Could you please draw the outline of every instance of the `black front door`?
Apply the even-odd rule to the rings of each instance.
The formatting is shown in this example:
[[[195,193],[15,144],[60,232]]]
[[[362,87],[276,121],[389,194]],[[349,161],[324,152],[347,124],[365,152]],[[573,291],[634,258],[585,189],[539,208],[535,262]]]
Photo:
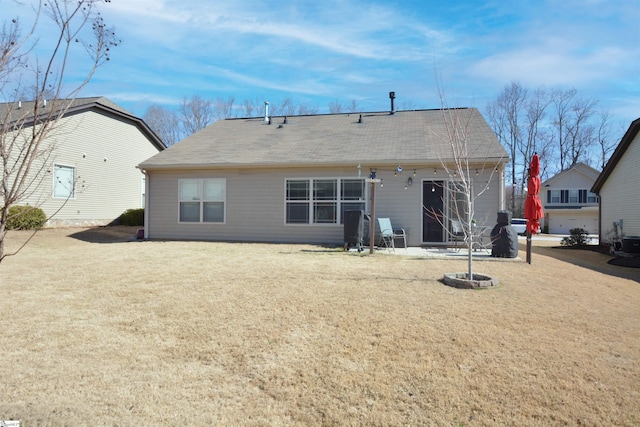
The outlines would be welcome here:
[[[444,210],[443,200],[444,188],[444,181],[423,181],[423,242],[444,242],[444,237],[443,228],[439,220],[432,214],[435,212],[441,216]]]

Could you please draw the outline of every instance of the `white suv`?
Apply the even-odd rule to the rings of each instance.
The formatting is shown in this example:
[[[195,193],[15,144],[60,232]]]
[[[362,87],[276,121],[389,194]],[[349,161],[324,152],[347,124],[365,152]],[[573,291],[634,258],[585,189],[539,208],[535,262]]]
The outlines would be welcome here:
[[[511,222],[511,225],[519,235],[525,235],[526,233],[526,229],[527,219],[513,218]]]

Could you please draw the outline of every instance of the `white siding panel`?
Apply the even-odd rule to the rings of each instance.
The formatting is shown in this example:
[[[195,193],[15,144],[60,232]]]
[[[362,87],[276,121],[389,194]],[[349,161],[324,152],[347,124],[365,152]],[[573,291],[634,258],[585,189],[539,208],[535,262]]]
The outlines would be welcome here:
[[[600,195],[601,201],[601,218],[602,236],[606,237],[608,233],[613,230],[613,221],[623,220],[623,230],[626,236],[640,236],[640,188],[638,184],[640,180],[640,132],[631,143],[602,187]]]

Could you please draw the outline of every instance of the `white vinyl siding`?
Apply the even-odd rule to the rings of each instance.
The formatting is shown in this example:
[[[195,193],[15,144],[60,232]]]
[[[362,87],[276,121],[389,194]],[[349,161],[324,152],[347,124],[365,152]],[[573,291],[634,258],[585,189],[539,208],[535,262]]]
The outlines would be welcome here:
[[[626,236],[640,236],[640,188],[637,184],[640,180],[640,169],[638,165],[640,161],[640,133],[638,133],[621,158],[600,190],[601,224],[601,234],[604,239],[613,229],[613,222],[622,220],[623,231]]]

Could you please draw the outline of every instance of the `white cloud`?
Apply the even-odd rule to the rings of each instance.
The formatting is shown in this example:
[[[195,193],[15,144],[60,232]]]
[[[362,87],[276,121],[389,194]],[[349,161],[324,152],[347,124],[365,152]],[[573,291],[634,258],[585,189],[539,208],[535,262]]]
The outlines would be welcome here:
[[[534,48],[529,48],[516,51],[501,53],[480,60],[471,67],[471,74],[484,79],[506,82],[513,80],[518,80],[533,85],[580,85],[596,79],[602,78],[611,73],[611,63],[602,60],[606,57],[616,57],[615,52],[600,52],[586,57],[558,52],[551,52]]]

